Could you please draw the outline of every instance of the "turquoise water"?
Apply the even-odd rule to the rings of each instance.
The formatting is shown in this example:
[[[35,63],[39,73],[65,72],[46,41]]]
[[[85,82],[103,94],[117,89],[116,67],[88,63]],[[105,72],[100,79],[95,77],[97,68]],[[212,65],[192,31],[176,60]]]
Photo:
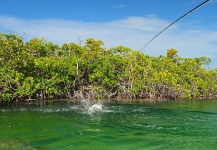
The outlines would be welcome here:
[[[71,103],[61,102],[57,102],[44,105],[35,105],[7,107],[0,106],[0,149],[11,150],[23,150],[27,149],[36,150],[81,150],[129,150],[133,149],[138,150],[178,150],[182,149],[189,150],[217,149],[217,101],[193,101],[188,102],[166,102],[152,103],[148,102],[144,103],[130,103],[126,104],[116,103],[104,103],[103,111],[90,114],[85,110],[83,106]]]

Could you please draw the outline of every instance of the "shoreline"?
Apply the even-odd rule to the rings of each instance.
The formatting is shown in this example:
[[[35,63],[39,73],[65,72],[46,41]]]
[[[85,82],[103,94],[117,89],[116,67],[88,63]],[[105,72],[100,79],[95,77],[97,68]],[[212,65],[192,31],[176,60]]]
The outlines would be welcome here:
[[[210,101],[217,100],[217,98],[215,97],[211,98],[199,99],[181,99],[177,100],[163,99],[112,99],[96,100],[98,99],[92,100],[88,100],[89,102],[93,104],[96,103],[115,104],[137,104],[152,103],[156,103],[173,102],[189,102],[206,101]],[[48,104],[65,102],[66,103],[73,103],[74,105],[78,105],[82,103],[82,100],[86,100],[84,99],[48,99],[46,100],[39,100],[21,101],[17,102],[13,101],[9,102],[1,102],[0,105],[0,109],[1,107],[14,106],[12,107],[20,106],[25,105],[23,106],[34,105],[43,106]]]

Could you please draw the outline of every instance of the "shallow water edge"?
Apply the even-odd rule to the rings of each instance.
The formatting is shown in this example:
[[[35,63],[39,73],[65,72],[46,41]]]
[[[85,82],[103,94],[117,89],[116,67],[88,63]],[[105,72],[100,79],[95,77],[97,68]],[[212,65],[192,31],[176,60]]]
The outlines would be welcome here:
[[[154,103],[171,102],[185,102],[202,101],[213,101],[217,100],[216,98],[210,98],[208,99],[182,99],[178,100],[162,99],[105,99],[101,100],[93,99],[87,101],[90,101],[92,103],[98,103],[96,102],[105,103],[124,104],[137,104],[150,103]],[[84,99],[49,99],[45,100],[36,100],[20,101],[4,102],[0,102],[0,107],[8,106],[12,106],[29,105],[45,105],[51,103],[55,103],[62,102],[71,103],[75,105],[81,104],[81,101]]]

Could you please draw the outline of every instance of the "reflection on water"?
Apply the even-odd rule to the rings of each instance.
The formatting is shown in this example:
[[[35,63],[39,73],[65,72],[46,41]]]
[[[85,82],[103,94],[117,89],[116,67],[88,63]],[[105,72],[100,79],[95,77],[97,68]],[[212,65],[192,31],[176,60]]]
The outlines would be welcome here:
[[[126,104],[116,103],[103,103],[103,111],[99,111],[89,114],[86,108],[82,105],[66,102],[56,102],[43,105],[35,105],[11,107],[0,107],[0,149],[67,149],[101,149],[118,149],[116,150],[127,149],[216,149],[217,131],[217,101],[189,101],[187,102],[164,102],[152,103],[148,102],[144,103],[130,103]]]

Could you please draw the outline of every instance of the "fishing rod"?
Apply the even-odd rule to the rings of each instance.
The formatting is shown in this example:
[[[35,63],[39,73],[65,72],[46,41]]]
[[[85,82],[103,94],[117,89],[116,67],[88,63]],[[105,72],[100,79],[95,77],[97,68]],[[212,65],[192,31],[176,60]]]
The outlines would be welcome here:
[[[189,11],[179,18],[173,22],[161,31],[156,35],[149,41],[145,44],[146,45],[142,47],[140,51],[141,51],[150,43],[157,37],[171,26],[183,18],[191,13],[197,9],[201,7],[210,1],[211,0],[207,0],[205,1],[194,8]]]

